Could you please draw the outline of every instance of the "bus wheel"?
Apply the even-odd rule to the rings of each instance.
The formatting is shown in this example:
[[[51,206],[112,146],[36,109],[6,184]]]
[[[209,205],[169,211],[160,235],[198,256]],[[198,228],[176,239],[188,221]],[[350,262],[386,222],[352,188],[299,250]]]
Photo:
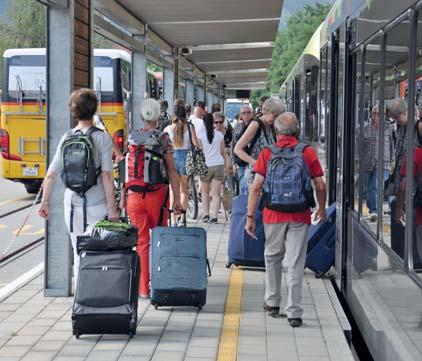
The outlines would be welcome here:
[[[32,182],[34,183],[25,183],[24,185],[26,189],[27,193],[32,194],[37,194],[40,188],[41,184],[42,183],[36,182]]]

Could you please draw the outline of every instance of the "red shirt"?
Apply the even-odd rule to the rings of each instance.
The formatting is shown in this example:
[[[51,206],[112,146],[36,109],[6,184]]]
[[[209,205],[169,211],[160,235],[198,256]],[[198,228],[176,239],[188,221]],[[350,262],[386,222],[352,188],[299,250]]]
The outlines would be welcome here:
[[[422,172],[422,148],[420,147],[416,147],[414,151],[413,160],[414,167],[413,168],[413,175],[416,183],[418,177]],[[416,221],[416,225],[422,225],[422,208],[415,208],[416,218],[415,223]],[[402,177],[406,177],[406,155],[404,155],[403,158],[403,162],[401,171],[401,175]]]
[[[270,210],[264,207],[263,214],[263,223],[266,224],[282,223],[286,222],[311,223],[311,213],[309,208],[303,212],[281,212]],[[323,171],[316,153],[312,147],[309,146],[305,148],[303,155],[310,172],[310,176],[313,178],[323,176]],[[267,167],[272,155],[271,150],[266,147],[260,154],[254,167],[253,171],[265,177],[266,175]],[[292,136],[283,135],[279,137],[275,146],[291,148],[298,144],[298,140]]]

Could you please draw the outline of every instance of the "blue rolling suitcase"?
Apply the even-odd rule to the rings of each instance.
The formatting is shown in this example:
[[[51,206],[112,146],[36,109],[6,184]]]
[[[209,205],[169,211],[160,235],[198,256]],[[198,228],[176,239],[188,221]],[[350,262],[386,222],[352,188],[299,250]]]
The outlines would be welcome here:
[[[206,304],[206,295],[208,278],[207,269],[210,270],[207,258],[206,237],[206,233],[205,229],[197,227],[169,227],[157,227],[152,230],[152,238],[150,250],[151,303],[157,308],[160,306],[194,306],[200,309]]]
[[[315,273],[317,277],[323,276],[330,268],[334,264],[335,258],[335,240],[336,218],[336,206],[334,202],[327,208],[327,219],[323,222],[319,224],[310,226],[308,233],[308,241],[306,261],[305,266]]]
[[[258,239],[254,239],[247,234],[245,229],[248,195],[242,194],[234,197],[232,204],[232,214],[230,228],[228,248],[228,259],[227,268],[230,268],[232,264],[237,266],[256,267],[265,267],[264,254],[265,234],[262,219],[262,211],[257,209],[255,216],[256,228],[256,232],[255,233]]]

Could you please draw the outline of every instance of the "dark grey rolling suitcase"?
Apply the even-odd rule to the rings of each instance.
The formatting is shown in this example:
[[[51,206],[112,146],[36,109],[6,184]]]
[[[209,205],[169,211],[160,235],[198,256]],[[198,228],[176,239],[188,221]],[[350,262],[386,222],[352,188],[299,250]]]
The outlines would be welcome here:
[[[197,227],[181,227],[177,228],[173,227],[157,227],[152,230],[152,237],[150,251],[151,296],[151,303],[157,308],[160,306],[194,306],[200,309],[206,304],[206,296],[208,277],[210,274],[210,270],[207,258],[206,237],[206,233],[205,229]]]
[[[80,264],[78,282],[74,302],[72,316],[73,333],[77,339],[81,334],[127,334],[131,337],[136,334],[139,278],[139,257],[135,251],[127,250],[119,251],[81,251],[80,256]]]

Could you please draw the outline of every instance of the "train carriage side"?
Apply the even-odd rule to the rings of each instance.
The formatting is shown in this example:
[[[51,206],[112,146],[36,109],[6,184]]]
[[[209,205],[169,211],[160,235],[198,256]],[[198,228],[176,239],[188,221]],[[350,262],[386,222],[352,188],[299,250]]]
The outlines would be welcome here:
[[[422,312],[422,237],[418,237],[422,224],[422,208],[418,207],[414,193],[420,164],[418,139],[422,136],[422,126],[418,125],[420,120],[418,88],[418,80],[422,75],[422,3],[413,1],[390,2],[388,7],[382,0],[368,1],[337,1],[326,19],[327,32],[321,40],[321,72],[324,76],[320,89],[320,107],[325,107],[325,112],[320,111],[320,120],[327,123],[328,183],[330,200],[337,203],[336,264],[336,283],[348,306],[374,360],[422,360],[422,330],[420,319]],[[376,129],[379,141],[376,147],[367,135],[369,129]],[[370,189],[370,179],[381,186]],[[368,210],[375,203],[376,210]]]
[[[319,62],[320,37],[319,33],[322,27],[322,23],[311,38],[306,47],[280,89],[281,98],[285,100],[287,110],[295,113],[300,122],[304,139],[308,141],[318,141],[319,136],[318,125],[318,106]]]

